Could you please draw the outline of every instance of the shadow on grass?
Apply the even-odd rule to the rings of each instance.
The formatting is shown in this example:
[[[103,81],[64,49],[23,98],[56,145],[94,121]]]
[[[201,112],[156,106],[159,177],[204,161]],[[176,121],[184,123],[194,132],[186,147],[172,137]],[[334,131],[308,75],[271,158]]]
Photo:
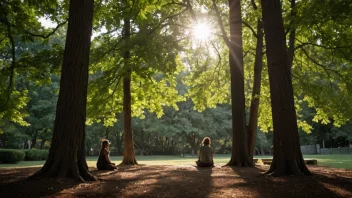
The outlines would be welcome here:
[[[41,197],[45,196],[66,197],[177,197],[181,198],[188,197],[229,197],[233,196],[238,197],[352,197],[351,191],[352,187],[351,175],[344,177],[342,173],[336,174],[325,173],[314,170],[313,176],[308,176],[298,177],[290,176],[275,178],[263,175],[265,170],[261,167],[251,168],[225,167],[202,168],[190,165],[178,165],[174,166],[156,165],[135,165],[133,166],[119,166],[117,171],[99,171],[95,168],[90,168],[91,173],[101,179],[99,182],[82,183],[78,183],[71,181],[58,181],[54,179],[40,180],[25,180],[25,178],[34,173],[39,168],[19,169],[0,171],[0,197]],[[11,179],[4,183],[4,179]]]
[[[246,183],[238,183],[231,186],[235,188],[239,187],[246,188],[250,191],[257,191],[257,194],[264,197],[274,194],[278,197],[348,197],[352,196],[351,188],[352,190],[352,183],[349,178],[341,177],[336,177],[332,178],[325,175],[313,173],[313,176],[292,176],[274,177],[268,176],[264,174],[266,170],[257,167],[251,168],[247,168],[231,167],[231,169],[243,179]]]

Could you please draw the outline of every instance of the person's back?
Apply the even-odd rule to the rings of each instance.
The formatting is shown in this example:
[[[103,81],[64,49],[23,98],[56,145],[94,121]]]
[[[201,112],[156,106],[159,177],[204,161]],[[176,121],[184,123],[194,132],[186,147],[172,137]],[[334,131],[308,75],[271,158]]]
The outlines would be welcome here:
[[[211,147],[210,146],[210,139],[209,137],[205,137],[203,140],[203,146],[200,147],[199,156],[199,160],[197,161],[196,162],[198,166],[212,166],[214,165],[213,160],[213,151]]]
[[[200,151],[199,158],[200,162],[205,163],[213,163],[213,157],[212,159],[213,152],[212,148],[208,145],[202,145],[204,146],[200,147]]]

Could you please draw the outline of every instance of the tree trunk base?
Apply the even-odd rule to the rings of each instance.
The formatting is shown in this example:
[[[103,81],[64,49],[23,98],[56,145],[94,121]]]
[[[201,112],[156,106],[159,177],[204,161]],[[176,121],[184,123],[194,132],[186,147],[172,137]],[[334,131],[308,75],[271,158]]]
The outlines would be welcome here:
[[[231,160],[224,166],[229,166],[244,167],[253,167],[253,162],[248,159],[247,160],[243,159],[237,159],[231,158]]]
[[[118,165],[137,165],[138,164],[135,158],[134,157],[132,158],[127,159],[124,157],[123,161]]]
[[[56,162],[49,165],[45,164],[43,168],[29,178],[30,179],[39,179],[56,177],[59,179],[72,179],[78,182],[96,181],[98,180],[96,177],[89,173],[88,168],[83,166],[83,167],[78,168],[80,167],[76,164],[71,165],[71,167],[66,166],[65,167],[63,163],[58,163],[56,160]]]
[[[305,166],[304,161],[303,159],[301,160],[285,160],[285,162],[283,163],[278,163],[278,161],[277,160],[273,160],[273,162],[270,167],[270,169],[264,174],[269,175],[275,177],[285,176],[290,175],[302,176],[303,175],[311,175],[311,173],[308,169],[306,165]]]

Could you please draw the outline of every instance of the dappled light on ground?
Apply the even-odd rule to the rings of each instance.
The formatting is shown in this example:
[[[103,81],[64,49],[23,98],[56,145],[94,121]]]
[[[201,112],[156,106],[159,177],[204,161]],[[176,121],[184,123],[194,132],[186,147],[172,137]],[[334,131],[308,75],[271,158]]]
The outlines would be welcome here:
[[[36,180],[22,180],[38,170],[38,168],[2,169],[0,173],[0,197],[43,197],[140,197],[249,197],[351,197],[352,181],[352,171],[344,169],[337,169],[314,166],[309,167],[314,176],[294,177],[290,176],[275,178],[263,174],[268,168],[268,166],[257,166],[254,168],[246,168],[230,167],[217,165],[212,168],[200,168],[193,165],[145,165],[126,166],[118,166],[117,171],[99,171],[95,168],[90,168],[91,172],[101,180],[97,182],[81,183],[77,183],[70,180],[58,180],[54,179]]]
[[[159,155],[150,155],[146,156],[136,156],[137,161],[139,164],[150,165],[195,165],[195,162],[198,158],[189,156],[185,157],[175,156]],[[352,170],[352,157],[349,155],[306,155],[303,159],[315,159],[318,161],[318,165],[322,166],[326,166],[338,168],[344,168]],[[31,167],[42,167],[45,161],[22,161],[16,164],[0,164],[0,168],[16,168],[22,167],[26,168]],[[227,154],[215,154],[214,159],[215,165],[220,166],[225,165],[229,161],[231,156]],[[86,158],[89,167],[95,167],[98,157],[96,156],[90,156]],[[118,164],[122,161],[122,156],[111,156],[111,161]],[[272,159],[272,156],[254,156],[254,158],[259,159]],[[259,165],[263,165],[262,161],[258,159],[257,164]]]
[[[352,189],[347,190],[347,189],[342,188],[339,186],[332,184],[322,182],[321,184],[326,188],[329,189],[329,190],[334,192],[338,195],[344,197],[352,197],[352,191],[351,191]]]

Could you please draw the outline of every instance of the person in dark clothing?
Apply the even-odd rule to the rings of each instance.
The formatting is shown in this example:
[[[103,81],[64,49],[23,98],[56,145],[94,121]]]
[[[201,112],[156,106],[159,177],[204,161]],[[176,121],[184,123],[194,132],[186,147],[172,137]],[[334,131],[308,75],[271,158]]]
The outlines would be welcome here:
[[[213,150],[210,146],[210,143],[211,141],[209,137],[205,137],[203,140],[203,145],[200,149],[199,153],[199,157],[198,161],[196,161],[197,166],[204,167],[209,167],[214,166],[213,157]]]
[[[110,144],[108,140],[104,140],[102,143],[100,151],[99,156],[97,163],[97,166],[98,170],[113,170],[117,169],[116,165],[110,161],[109,154],[110,153],[109,148],[109,144]]]

